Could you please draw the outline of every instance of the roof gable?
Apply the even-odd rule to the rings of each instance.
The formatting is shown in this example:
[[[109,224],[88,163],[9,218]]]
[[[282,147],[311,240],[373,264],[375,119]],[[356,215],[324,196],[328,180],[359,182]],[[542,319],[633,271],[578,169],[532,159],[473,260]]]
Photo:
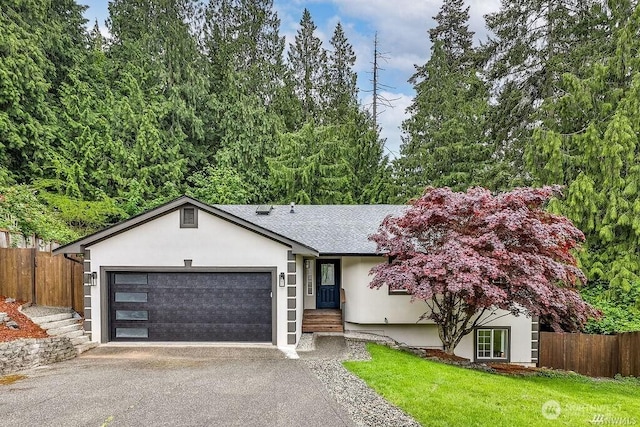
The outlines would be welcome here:
[[[234,215],[217,207],[208,205],[185,195],[172,201],[97,232],[60,247],[53,251],[54,254],[66,253],[82,253],[85,247],[92,245],[122,233],[174,211],[184,206],[191,205],[214,216],[221,218],[233,224],[247,229],[265,237],[279,242],[291,247],[294,253],[313,255],[317,255],[317,251],[312,247],[299,242],[273,231]]]

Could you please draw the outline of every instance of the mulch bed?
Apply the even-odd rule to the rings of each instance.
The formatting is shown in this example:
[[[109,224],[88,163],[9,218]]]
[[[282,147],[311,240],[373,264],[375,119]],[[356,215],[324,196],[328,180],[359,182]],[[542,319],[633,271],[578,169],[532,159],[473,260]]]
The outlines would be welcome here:
[[[444,363],[451,364],[462,367],[500,374],[516,376],[528,375],[532,375],[540,372],[540,369],[533,367],[526,367],[521,365],[504,363],[472,363],[469,359],[447,353],[439,349],[421,349],[425,352],[415,353],[425,358],[439,361]]]
[[[435,358],[439,360],[445,361],[458,362],[469,362],[469,359],[454,355],[455,354],[449,354],[439,349],[425,349],[425,353],[424,357],[429,358]]]
[[[44,338],[48,337],[48,334],[36,324],[34,323],[23,314],[18,311],[18,308],[26,302],[19,301],[11,302],[6,302],[6,297],[0,296],[0,312],[4,312],[8,314],[9,318],[18,324],[18,329],[9,328],[5,323],[0,323],[0,342],[4,342],[11,341],[22,338]]]

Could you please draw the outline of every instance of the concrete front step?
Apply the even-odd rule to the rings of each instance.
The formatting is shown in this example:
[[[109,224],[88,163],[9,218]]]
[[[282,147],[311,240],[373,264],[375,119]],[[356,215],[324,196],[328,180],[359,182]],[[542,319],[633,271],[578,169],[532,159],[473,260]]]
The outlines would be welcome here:
[[[84,334],[79,336],[71,338],[71,342],[74,347],[76,347],[80,345],[90,341],[90,337],[88,335]]]
[[[46,330],[62,328],[63,327],[78,323],[78,319],[73,318],[69,318],[67,319],[50,322],[42,323],[38,323],[41,328]]]
[[[65,326],[58,328],[46,330],[48,334],[54,336],[68,336],[69,333],[73,333],[79,331],[81,336],[84,332],[82,327],[82,323],[76,321],[76,323]]]
[[[31,320],[35,323],[39,325],[46,323],[54,322],[73,318],[73,315],[70,311],[66,313],[61,313],[38,317],[31,317]]]
[[[89,350],[98,346],[98,343],[89,341],[76,346],[75,347],[78,355],[79,355]]]

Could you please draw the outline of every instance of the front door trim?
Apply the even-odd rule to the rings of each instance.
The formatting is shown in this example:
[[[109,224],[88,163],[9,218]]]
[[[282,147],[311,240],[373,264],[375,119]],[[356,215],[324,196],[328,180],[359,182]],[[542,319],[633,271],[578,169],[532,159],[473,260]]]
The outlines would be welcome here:
[[[341,270],[340,259],[316,259],[316,309],[323,309],[332,308],[339,309],[340,307]],[[322,271],[322,265],[333,266],[333,284],[328,286],[323,284]]]

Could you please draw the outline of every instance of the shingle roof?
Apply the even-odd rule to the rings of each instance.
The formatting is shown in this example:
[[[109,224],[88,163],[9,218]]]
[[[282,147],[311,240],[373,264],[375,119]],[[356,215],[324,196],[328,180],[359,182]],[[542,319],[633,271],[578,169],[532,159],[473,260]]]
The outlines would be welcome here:
[[[389,214],[400,215],[407,206],[401,205],[295,205],[294,213],[290,213],[290,205],[274,205],[269,215],[260,215],[256,213],[257,205],[215,205],[215,207],[261,227],[315,249],[321,254],[376,254],[376,244],[368,240],[368,236],[374,233],[384,218]]]

